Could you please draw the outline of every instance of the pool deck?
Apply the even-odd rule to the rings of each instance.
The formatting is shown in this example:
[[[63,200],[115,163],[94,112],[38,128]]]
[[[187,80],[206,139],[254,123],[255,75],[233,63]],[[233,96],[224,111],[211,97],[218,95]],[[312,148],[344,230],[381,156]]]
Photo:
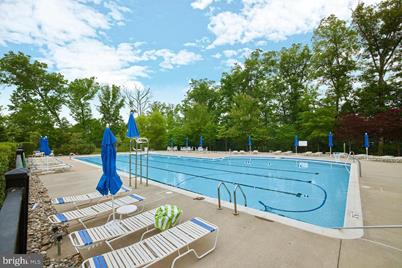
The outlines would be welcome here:
[[[175,267],[310,267],[402,267],[402,229],[375,229],[365,230],[364,236],[360,239],[348,240],[335,239],[305,231],[282,224],[261,219],[241,211],[239,216],[234,216],[232,209],[217,210],[217,205],[209,202],[195,200],[191,197],[177,192],[168,195],[166,189],[153,185],[139,184],[138,189],[133,192],[146,197],[145,208],[150,209],[166,203],[175,204],[184,210],[183,220],[198,216],[220,227],[218,243],[216,250],[199,261],[191,253],[177,262]],[[362,176],[360,180],[360,192],[362,203],[364,225],[402,224],[402,163],[386,163],[362,160]],[[41,180],[46,186],[51,197],[84,193],[93,191],[101,174],[101,169],[72,160],[67,157],[62,157],[64,161],[74,166],[69,172],[40,175]],[[105,244],[90,250],[81,250],[83,259],[109,251]],[[117,241],[112,245],[116,248],[138,241],[138,235],[132,235]],[[68,238],[64,237],[62,247],[62,257],[74,254],[75,252]],[[213,244],[212,236],[196,243],[194,247],[202,251]],[[187,155],[209,157],[220,157],[226,155],[222,153],[181,153]],[[87,222],[90,227],[105,223],[107,216]],[[169,267],[174,255],[167,260],[156,264],[151,267]],[[69,231],[79,230],[83,227],[78,224],[70,224]],[[49,257],[57,259],[55,247],[48,250]],[[66,205],[55,208],[61,212],[71,207]],[[122,176],[125,185],[128,185],[128,177]],[[170,154],[178,155],[180,152],[171,152]],[[320,159],[310,157],[307,159]]]

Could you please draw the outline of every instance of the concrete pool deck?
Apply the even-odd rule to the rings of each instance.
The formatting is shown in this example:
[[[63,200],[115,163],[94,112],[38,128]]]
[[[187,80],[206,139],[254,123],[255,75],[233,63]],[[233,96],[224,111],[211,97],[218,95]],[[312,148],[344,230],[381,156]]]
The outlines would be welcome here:
[[[279,223],[264,220],[243,212],[236,216],[232,215],[233,209],[217,210],[217,205],[208,202],[195,200],[189,196],[178,193],[166,194],[167,190],[154,185],[146,187],[144,183],[134,192],[146,197],[145,206],[148,209],[167,203],[178,205],[184,212],[183,219],[188,219],[196,216],[201,217],[219,226],[220,230],[218,243],[216,250],[202,260],[198,260],[191,254],[181,259],[175,267],[320,267],[402,267],[402,229],[378,229],[366,230],[362,239],[348,240],[342,240],[331,238],[308,232]],[[360,181],[360,191],[362,203],[364,225],[402,224],[402,164],[367,161],[362,161],[362,177]],[[41,180],[47,188],[51,197],[83,193],[93,191],[101,174],[102,169],[71,160],[66,157],[62,159],[73,166],[70,172],[40,175]],[[102,245],[91,250],[81,250],[83,259],[109,251],[106,246]],[[132,235],[113,243],[115,249],[138,241],[138,236]],[[73,255],[75,252],[67,236],[63,241],[62,250],[62,256]],[[196,249],[204,249],[213,243],[212,236],[196,243]],[[222,157],[223,153],[183,153],[183,155],[214,157]],[[95,226],[105,223],[106,217],[88,222],[88,226]],[[173,257],[151,267],[168,267]],[[55,248],[50,248],[47,254],[52,258],[57,258]],[[83,228],[77,224],[70,224],[69,232]],[[70,208],[66,205],[55,208],[61,211]],[[126,186],[128,182],[127,177],[122,177]]]

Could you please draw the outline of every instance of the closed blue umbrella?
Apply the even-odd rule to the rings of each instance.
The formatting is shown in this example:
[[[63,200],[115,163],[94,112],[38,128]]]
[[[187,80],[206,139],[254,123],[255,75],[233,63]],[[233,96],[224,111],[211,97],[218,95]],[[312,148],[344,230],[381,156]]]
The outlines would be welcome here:
[[[366,148],[369,148],[369,137],[367,131],[364,135],[364,145],[362,145]]]
[[[131,167],[131,161],[132,143],[132,139],[140,137],[139,131],[136,124],[134,117],[133,112],[131,112],[129,118],[127,126],[127,131],[126,135],[129,139],[130,137],[130,145],[129,164],[129,185],[131,188],[131,174],[132,176]],[[137,166],[137,157],[136,159],[136,168]],[[135,188],[137,188],[137,184],[135,184]],[[137,175],[136,173],[136,177],[137,179]]]
[[[201,134],[200,138],[200,142],[199,146],[202,147],[203,147],[203,138]]]
[[[39,142],[39,150],[40,152],[44,152],[44,150],[43,137],[40,137]]]
[[[135,121],[134,117],[133,112],[131,112],[129,118],[127,126],[127,131],[126,135],[127,137],[133,139],[131,138],[136,138],[140,137],[140,134]]]
[[[366,155],[368,159],[368,155],[369,141],[369,137],[367,131],[364,135],[364,142],[363,146],[366,148]]]
[[[118,192],[122,185],[122,181],[117,173],[116,166],[116,149],[115,147],[116,139],[111,130],[107,127],[104,132],[103,136],[101,153],[103,174],[100,179],[96,188],[102,195],[108,195],[109,193],[112,195],[113,219],[115,218],[114,211],[114,205],[113,198],[114,200],[114,195]]]
[[[44,152],[46,156],[49,156],[51,152],[51,150],[48,143],[48,139],[47,136],[45,136],[43,141],[44,147]]]
[[[48,141],[47,137],[41,137],[39,141],[39,150],[45,154],[46,156],[50,155],[51,151],[50,147],[49,149]]]
[[[189,140],[187,136],[185,142],[187,148],[189,145]]]
[[[297,135],[295,135],[294,138],[294,143],[295,151],[297,154],[297,149],[299,140]]]
[[[330,149],[330,155],[332,154],[333,140],[333,135],[331,131],[330,131],[328,135],[328,146]]]
[[[251,152],[252,141],[251,136],[250,134],[248,137],[248,141],[249,151]]]

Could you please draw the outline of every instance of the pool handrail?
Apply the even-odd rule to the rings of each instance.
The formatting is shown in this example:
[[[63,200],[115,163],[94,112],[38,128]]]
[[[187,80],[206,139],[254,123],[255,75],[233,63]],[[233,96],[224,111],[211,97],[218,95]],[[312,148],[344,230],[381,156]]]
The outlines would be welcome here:
[[[350,157],[353,161],[353,162],[357,161],[358,165],[358,169],[359,179],[361,176],[361,163],[359,159],[354,156],[354,152],[352,151],[348,154],[348,158]]]
[[[229,195],[229,201],[231,204],[231,194],[228,188],[224,182],[220,182],[217,188],[218,196],[218,209],[222,209],[221,206],[220,190],[221,186],[223,185],[224,187],[227,191]]]
[[[237,208],[237,200],[236,195],[237,189],[241,189],[240,190],[243,196],[245,204],[244,205],[246,208],[247,206],[247,198],[242,188],[239,184],[236,184],[236,185],[233,192],[234,206],[234,215],[239,215]]]

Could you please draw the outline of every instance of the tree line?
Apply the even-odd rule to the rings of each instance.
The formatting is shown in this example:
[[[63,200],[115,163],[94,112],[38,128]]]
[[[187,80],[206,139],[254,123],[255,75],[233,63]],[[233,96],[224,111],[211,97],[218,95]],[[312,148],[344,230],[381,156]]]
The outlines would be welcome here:
[[[124,90],[118,86],[99,84],[94,77],[68,81],[59,73],[49,72],[45,63],[34,61],[22,53],[8,52],[0,60],[0,83],[13,88],[8,108],[9,114],[0,116],[0,140],[30,143],[36,143],[40,135],[50,136],[50,145],[59,153],[77,152],[82,153],[93,152],[100,144],[103,128],[108,124],[118,137],[120,150],[128,149],[128,141],[125,137],[126,128],[121,115],[121,110],[125,105],[135,112],[141,135],[149,138],[153,149],[164,149],[168,144],[183,146],[187,137],[191,146],[198,146],[200,135],[203,136],[205,146],[215,150],[246,149],[248,134],[252,137],[254,148],[264,151],[271,150],[291,150],[294,134],[309,142],[309,150],[325,151],[328,132],[333,131],[336,150],[343,150],[344,142],[348,149],[357,152],[362,149],[363,132],[369,132],[373,149],[378,154],[400,154],[400,144],[402,140],[402,104],[401,77],[402,5],[400,0],[387,0],[374,5],[359,4],[353,11],[351,23],[344,21],[333,15],[323,19],[314,31],[311,45],[295,44],[277,51],[254,50],[241,64],[235,64],[229,72],[224,72],[218,82],[205,79],[191,80],[187,94],[181,104],[173,105],[151,100],[150,90]],[[73,124],[61,116],[62,107],[67,107],[76,123]],[[96,99],[100,118],[94,118],[90,105]]]

